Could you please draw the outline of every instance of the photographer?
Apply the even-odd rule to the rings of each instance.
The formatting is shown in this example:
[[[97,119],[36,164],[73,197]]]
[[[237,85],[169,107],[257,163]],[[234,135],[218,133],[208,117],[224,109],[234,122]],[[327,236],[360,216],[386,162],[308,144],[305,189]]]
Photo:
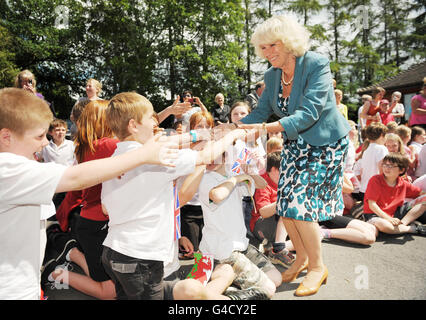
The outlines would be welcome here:
[[[20,88],[30,92],[34,94],[45,101],[44,96],[36,91],[36,80],[34,75],[31,71],[27,70],[24,70],[17,74],[17,75],[14,82],[16,88]],[[56,113],[54,107],[51,103],[46,101],[50,108],[54,116]]]
[[[189,126],[189,120],[192,114],[193,114],[197,112],[208,112],[207,108],[204,105],[201,101],[199,97],[193,97],[192,93],[190,90],[187,90],[183,91],[181,103],[189,102],[191,104],[192,108],[186,112],[180,115],[176,115],[175,117],[175,121],[173,122],[182,121],[183,127],[183,131],[184,133]],[[197,105],[199,106],[194,106]]]

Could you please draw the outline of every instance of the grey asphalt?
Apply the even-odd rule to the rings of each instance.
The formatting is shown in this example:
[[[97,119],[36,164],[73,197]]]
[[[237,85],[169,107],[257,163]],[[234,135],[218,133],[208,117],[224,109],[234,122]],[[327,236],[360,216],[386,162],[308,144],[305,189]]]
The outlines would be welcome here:
[[[323,241],[323,251],[324,263],[328,266],[329,274],[327,284],[322,286],[317,294],[309,297],[294,297],[294,292],[303,278],[304,273],[292,283],[281,285],[272,300],[422,300],[426,299],[426,237],[414,235],[390,235],[380,234],[375,243],[369,246],[364,246],[336,240]],[[45,290],[49,300],[92,300],[94,299],[70,288],[54,288]],[[182,261],[183,266],[187,268],[191,266],[192,261]],[[279,271],[285,271],[282,267],[278,266]]]

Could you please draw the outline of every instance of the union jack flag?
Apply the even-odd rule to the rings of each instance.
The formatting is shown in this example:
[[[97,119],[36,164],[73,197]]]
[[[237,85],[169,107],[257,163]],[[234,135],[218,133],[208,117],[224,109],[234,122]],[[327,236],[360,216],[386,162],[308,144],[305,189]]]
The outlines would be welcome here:
[[[178,240],[181,236],[181,223],[179,198],[177,188],[175,183],[173,190],[174,200],[174,228],[175,240]]]
[[[251,153],[247,148],[243,148],[235,162],[233,164],[231,168],[231,173],[234,174],[240,174],[242,170],[241,165],[244,164],[249,164],[251,160],[251,156],[250,158]]]

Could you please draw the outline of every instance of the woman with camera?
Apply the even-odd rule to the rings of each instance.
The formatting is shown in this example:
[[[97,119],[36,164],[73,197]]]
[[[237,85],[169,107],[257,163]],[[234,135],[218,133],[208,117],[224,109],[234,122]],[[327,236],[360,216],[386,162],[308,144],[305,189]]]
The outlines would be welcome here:
[[[45,100],[43,95],[42,94],[37,92],[36,87],[36,80],[34,74],[30,71],[26,69],[26,70],[21,71],[15,78],[15,82],[14,80],[15,86],[16,88],[20,88],[28,91],[34,94],[40,98],[44,100]],[[46,101],[50,108],[54,116],[56,116],[56,113],[54,108],[52,104]]]

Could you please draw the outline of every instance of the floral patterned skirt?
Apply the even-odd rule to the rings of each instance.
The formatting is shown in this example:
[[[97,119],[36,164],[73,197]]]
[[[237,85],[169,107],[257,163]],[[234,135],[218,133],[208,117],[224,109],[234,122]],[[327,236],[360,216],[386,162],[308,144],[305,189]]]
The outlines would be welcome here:
[[[324,221],[331,219],[336,215],[342,215],[344,207],[342,192],[344,165],[348,148],[348,141],[347,137],[342,138],[334,143],[324,146],[313,146],[308,144],[303,138],[299,136],[298,140],[287,141],[281,154],[281,158],[280,178],[278,183],[277,200],[277,212],[280,216],[293,219],[313,222]]]

